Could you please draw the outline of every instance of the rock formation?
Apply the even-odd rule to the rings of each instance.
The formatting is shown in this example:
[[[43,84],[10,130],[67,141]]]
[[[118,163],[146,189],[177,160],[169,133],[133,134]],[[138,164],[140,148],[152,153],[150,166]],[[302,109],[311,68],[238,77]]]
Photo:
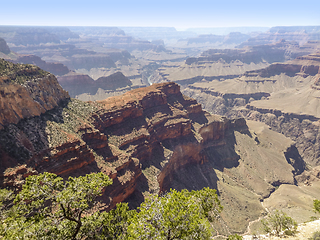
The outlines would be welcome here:
[[[5,54],[9,54],[10,53],[10,49],[7,44],[5,40],[2,38],[0,38],[0,52]]]
[[[208,111],[230,117],[241,116],[258,121],[262,121],[271,126],[273,130],[283,133],[297,142],[297,146],[305,161],[312,165],[318,165],[319,161],[316,138],[311,141],[311,136],[302,134],[302,132],[309,132],[309,126],[316,135],[318,131],[316,126],[319,119],[319,103],[318,98],[319,94],[318,85],[320,61],[318,53],[308,55],[299,57],[294,60],[281,63],[274,63],[267,67],[258,70],[248,71],[238,78],[225,80],[220,82],[216,81],[199,83],[195,83],[185,88],[184,93],[197,99]],[[292,131],[293,127],[298,131]]]
[[[216,225],[217,233],[244,232],[249,222],[262,216],[265,212],[259,201],[269,196],[280,184],[294,184],[296,175],[304,171],[304,163],[291,140],[270,130],[263,124],[246,123],[244,119],[229,120],[223,117],[212,115],[203,111],[200,104],[194,100],[181,94],[179,86],[173,82],[156,84],[149,87],[132,90],[122,95],[95,102],[82,102],[74,99],[68,100],[68,96],[62,89],[51,87],[52,93],[42,84],[42,78],[47,79],[46,75],[39,79],[37,75],[20,84],[11,82],[14,77],[7,74],[5,82],[7,91],[11,90],[10,86],[27,88],[28,83],[32,82],[31,100],[36,98],[42,105],[44,112],[29,111],[17,103],[11,111],[22,112],[21,119],[5,120],[0,133],[0,150],[1,186],[19,187],[26,176],[46,171],[52,172],[64,177],[82,175],[87,173],[101,171],[113,178],[113,184],[105,189],[102,198],[106,209],[113,208],[117,202],[128,201],[131,207],[136,207],[147,195],[166,191],[172,187],[179,189],[200,189],[204,187],[216,188],[225,207],[224,213]],[[52,76],[47,83],[54,87],[57,82]],[[19,66],[19,68],[26,69],[31,66]],[[43,87],[43,92],[38,91],[39,87]],[[57,95],[61,101],[57,104]],[[51,99],[56,99],[55,106]]]
[[[79,35],[75,34],[65,27],[39,27],[17,26],[0,26],[0,37],[3,37],[7,42],[17,45],[15,46],[22,45],[35,45],[43,43],[60,43],[60,40],[67,40],[70,38],[79,38]]]
[[[319,26],[281,26],[277,27],[272,27],[269,31],[261,33],[256,36],[251,38],[239,45],[239,47],[259,45],[274,43],[281,40],[281,39],[285,39],[288,41],[295,41],[302,45],[308,41],[313,40],[319,40],[320,33],[320,29]]]
[[[70,96],[73,97],[85,93],[92,94],[92,95],[96,94],[99,88],[106,90],[114,90],[132,85],[132,82],[120,72],[117,72],[106,77],[101,77],[97,80],[93,80],[92,78],[87,75],[83,74],[78,74],[73,72],[57,78],[62,87],[69,92]]]
[[[290,42],[283,40],[272,44],[247,47],[240,49],[211,49],[203,52],[200,56],[186,59],[185,62],[179,64],[175,63],[171,63],[163,64],[153,75],[150,81],[155,82],[173,81],[185,86],[196,82],[217,80],[222,81],[226,79],[238,78],[239,77],[247,72],[263,69],[273,63],[291,60],[304,55],[312,53],[320,46],[319,42],[308,43],[304,46],[300,46],[295,42]]]
[[[58,106],[60,102],[70,97],[61,87],[54,76],[32,65],[24,65],[14,64],[0,59],[0,88],[1,93],[0,98],[1,102],[0,113],[1,114],[0,121],[0,129],[1,129],[10,124],[16,124],[23,119],[39,115]]]
[[[57,76],[61,76],[66,74],[70,72],[70,70],[64,65],[60,63],[52,63],[44,61],[39,57],[34,55],[21,55],[23,56],[19,56],[15,62],[26,64],[33,64],[39,67],[44,70],[49,72]]]

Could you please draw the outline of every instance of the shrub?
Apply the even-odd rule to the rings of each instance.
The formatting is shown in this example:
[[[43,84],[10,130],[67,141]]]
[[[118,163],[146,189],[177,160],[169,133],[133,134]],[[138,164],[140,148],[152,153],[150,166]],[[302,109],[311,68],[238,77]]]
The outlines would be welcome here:
[[[297,222],[295,221],[284,213],[282,211],[280,212],[277,210],[276,212],[268,216],[268,219],[262,221],[263,228],[266,233],[274,234],[278,236],[281,234],[286,235],[290,235],[290,236],[295,234],[297,227]]]
[[[242,240],[243,238],[244,237],[237,235],[239,234],[232,234],[234,235],[229,235],[227,239],[228,240]]]
[[[314,232],[311,238],[308,238],[308,240],[320,240],[320,231],[315,231],[317,232]]]

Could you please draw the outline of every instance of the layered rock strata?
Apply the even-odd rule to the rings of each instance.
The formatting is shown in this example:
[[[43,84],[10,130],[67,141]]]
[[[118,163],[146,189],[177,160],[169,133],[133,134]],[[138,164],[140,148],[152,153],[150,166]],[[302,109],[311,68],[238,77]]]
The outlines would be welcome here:
[[[122,95],[95,102],[83,102],[73,99],[69,100],[66,95],[63,101],[42,113],[30,112],[19,120],[7,122],[0,131],[0,150],[1,186],[20,187],[26,176],[46,171],[55,173],[63,177],[77,176],[92,172],[102,172],[113,178],[113,184],[105,189],[101,199],[104,204],[101,209],[112,209],[118,202],[128,201],[131,207],[136,207],[149,195],[167,191],[171,188],[195,190],[208,187],[217,189],[225,209],[220,219],[215,227],[219,233],[226,234],[230,232],[244,232],[249,222],[257,219],[266,212],[259,202],[270,195],[277,186],[284,184],[295,184],[295,176],[304,170],[304,164],[292,141],[270,130],[264,125],[248,125],[244,119],[230,120],[223,117],[208,114],[202,110],[201,105],[194,100],[181,94],[178,84],[170,82],[130,91]],[[40,102],[45,100],[48,105],[55,92],[51,92],[49,99],[39,97],[48,95],[44,86],[41,94],[35,88],[41,86],[41,80],[33,81],[34,91],[29,94]],[[17,83],[9,84],[10,77],[6,83],[15,87]],[[236,214],[237,221],[233,222]],[[19,104],[16,108],[22,108]]]
[[[3,129],[7,125],[12,123],[16,124],[23,119],[39,115],[58,106],[60,102],[70,97],[61,87],[54,76],[39,69],[39,68],[32,65],[17,65],[0,59],[0,94],[0,129]]]
[[[114,73],[109,76],[105,77],[101,77],[96,80],[93,79],[87,75],[83,74],[78,74],[73,72],[62,76],[58,77],[58,81],[65,90],[68,91],[71,97],[75,97],[78,95],[85,93],[93,95],[96,94],[99,88],[105,90],[111,90],[113,91],[119,88],[129,87],[133,84],[127,77],[122,74],[124,73],[118,72]]]

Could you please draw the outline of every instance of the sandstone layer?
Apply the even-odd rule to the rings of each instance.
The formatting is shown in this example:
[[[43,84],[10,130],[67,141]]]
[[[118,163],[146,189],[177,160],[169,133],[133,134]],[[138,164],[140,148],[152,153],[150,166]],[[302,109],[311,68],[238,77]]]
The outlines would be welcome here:
[[[149,195],[167,191],[171,188],[195,190],[208,187],[217,189],[225,209],[215,227],[219,233],[226,234],[230,232],[244,232],[249,222],[259,218],[266,213],[259,202],[270,195],[277,186],[284,184],[294,185],[296,176],[304,170],[305,166],[293,142],[263,126],[250,128],[244,119],[229,120],[219,116],[211,115],[203,111],[200,104],[194,100],[181,94],[179,85],[172,83],[153,84],[149,87],[130,91],[122,95],[95,102],[83,102],[73,99],[62,102],[53,108],[40,114],[29,115],[17,122],[9,122],[0,132],[1,186],[19,187],[26,176],[46,171],[52,172],[64,177],[81,175],[92,172],[102,171],[113,179],[113,184],[105,189],[102,198],[105,209],[111,209],[117,202],[128,201],[131,207],[136,207]],[[237,222],[233,221],[237,215]]]
[[[319,119],[319,92],[318,87],[320,62],[318,53],[308,55],[299,57],[294,60],[281,63],[275,63],[265,68],[246,72],[237,78],[222,81],[198,82],[188,86],[183,90],[184,94],[188,95],[197,99],[204,107],[208,111],[230,117],[245,117],[253,120],[266,122],[272,129],[284,134],[297,142],[297,146],[305,161],[312,165],[318,165],[319,161],[316,136],[318,131],[317,122]],[[307,134],[301,133],[311,131],[315,131],[312,137]]]
[[[10,124],[16,124],[23,119],[39,115],[58,106],[60,102],[70,97],[61,87],[54,76],[39,69],[39,68],[32,65],[20,65],[11,63],[0,59],[0,94],[0,129],[1,129]]]

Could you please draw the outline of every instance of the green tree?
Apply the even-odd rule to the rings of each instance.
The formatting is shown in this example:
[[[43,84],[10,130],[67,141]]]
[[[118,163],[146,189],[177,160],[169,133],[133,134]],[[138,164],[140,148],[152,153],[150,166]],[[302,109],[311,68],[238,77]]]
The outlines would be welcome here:
[[[6,223],[7,219],[9,219],[14,218],[15,214],[15,212],[13,208],[13,201],[15,197],[15,195],[13,192],[13,191],[6,189],[0,189],[0,237],[3,236],[6,228]]]
[[[134,210],[129,210],[128,203],[118,203],[115,209],[113,209],[108,212],[96,212],[90,216],[85,220],[87,220],[82,230],[82,238],[93,239],[104,239],[108,240],[117,239],[126,239],[128,226],[134,218],[137,212]]]
[[[205,188],[199,191],[194,191],[190,192],[184,189],[180,192],[173,190],[161,197],[155,196],[147,200],[139,206],[139,211],[132,221],[128,228],[128,239],[209,239],[212,234],[210,224],[208,219],[212,220],[217,217],[217,214],[221,212],[222,208],[217,196],[216,191],[208,188]]]
[[[103,188],[113,183],[108,177],[102,173],[96,173],[90,174],[76,178],[69,177],[68,181],[63,181],[63,179],[51,173],[44,173],[28,177],[20,192],[16,197],[12,208],[15,213],[15,216],[8,216],[3,222],[4,226],[2,232],[4,239],[80,239],[82,235],[82,231],[91,219],[87,216],[96,204],[96,197],[100,195]]]
[[[155,196],[143,202],[138,210],[129,210],[128,203],[118,203],[115,209],[108,212],[100,212],[96,204],[96,197],[100,195],[103,188],[113,183],[107,176],[101,173],[95,173],[75,178],[70,177],[67,182],[51,173],[44,173],[39,175],[28,177],[20,192],[16,195],[11,191],[4,189],[0,189],[0,239],[21,239],[25,240],[34,239],[73,239],[100,240],[105,239],[109,240],[114,239],[210,239],[211,235],[210,221],[214,220],[221,211],[222,207],[215,191],[208,188],[198,191],[190,191],[184,190],[180,192],[173,190],[161,197]]]

